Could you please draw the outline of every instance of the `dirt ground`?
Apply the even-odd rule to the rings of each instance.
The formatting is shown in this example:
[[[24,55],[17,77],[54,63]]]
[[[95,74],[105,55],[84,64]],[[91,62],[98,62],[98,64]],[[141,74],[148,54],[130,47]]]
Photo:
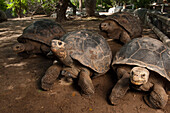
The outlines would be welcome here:
[[[119,105],[115,106],[111,105],[108,99],[110,93],[112,88],[116,82],[116,77],[115,73],[111,70],[106,74],[100,77],[93,79],[93,83],[95,87],[95,94],[89,97],[80,94],[80,90],[76,83],[72,85],[60,85],[57,80],[52,90],[50,91],[45,91],[41,90],[40,85],[40,81],[42,77],[47,69],[52,63],[52,61],[42,56],[33,56],[29,58],[25,59],[18,56],[13,52],[11,48],[17,41],[17,37],[21,35],[24,28],[34,21],[41,18],[48,18],[41,15],[33,17],[34,19],[27,18],[19,19],[11,19],[6,22],[0,23],[0,87],[0,113],[170,113],[170,100],[164,109],[160,109],[156,110],[148,107],[143,100],[143,95],[146,95],[148,93],[134,91],[130,90],[121,101]],[[99,30],[98,26],[102,19],[92,18],[81,19],[80,17],[76,19],[61,23],[64,28],[68,31],[72,31],[86,28],[98,31]],[[120,49],[121,45],[116,42],[108,40],[114,56],[116,51]],[[155,34],[149,29],[144,29],[143,36],[150,36],[156,38]]]

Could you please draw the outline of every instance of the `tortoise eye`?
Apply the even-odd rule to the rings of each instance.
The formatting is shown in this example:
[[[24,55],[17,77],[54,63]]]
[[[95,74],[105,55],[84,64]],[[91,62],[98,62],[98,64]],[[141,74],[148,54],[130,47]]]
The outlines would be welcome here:
[[[145,77],[145,74],[142,74],[141,77]]]
[[[63,42],[58,42],[58,46],[59,44],[61,47],[62,43]]]

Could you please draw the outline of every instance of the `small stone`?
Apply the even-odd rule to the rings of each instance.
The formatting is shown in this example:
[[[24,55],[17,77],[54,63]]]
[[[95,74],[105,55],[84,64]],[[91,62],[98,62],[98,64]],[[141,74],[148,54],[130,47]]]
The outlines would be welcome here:
[[[161,110],[157,110],[156,113],[165,113]]]
[[[93,111],[93,109],[91,108],[89,108],[89,111]]]
[[[73,92],[72,95],[73,97],[76,96],[76,92]]]

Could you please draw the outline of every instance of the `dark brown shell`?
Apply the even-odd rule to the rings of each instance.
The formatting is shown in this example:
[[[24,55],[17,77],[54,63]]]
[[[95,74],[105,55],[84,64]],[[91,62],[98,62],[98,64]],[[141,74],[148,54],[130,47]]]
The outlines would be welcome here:
[[[102,73],[102,74],[107,72],[110,68],[110,66],[112,58],[112,53],[110,48],[107,42],[104,38],[104,37],[98,34],[88,30],[80,30],[76,31],[68,33],[61,38],[60,40],[64,41],[66,44],[67,49],[70,56],[74,59],[78,61],[85,66],[90,68],[93,70],[98,73]]]
[[[160,75],[164,77],[168,80],[170,81],[170,48],[169,48],[166,46],[160,41],[156,39],[145,37],[147,38],[136,38],[131,41],[127,44],[122,47],[117,53],[113,60],[113,61],[112,65],[119,64],[136,65],[136,66],[145,67],[160,74]]]
[[[52,39],[59,39],[65,34],[65,30],[61,27],[61,25],[52,20],[46,19],[43,19],[36,21],[24,29],[23,34],[19,37],[17,38],[18,42],[23,43],[25,42],[25,39],[27,39],[38,42],[45,44],[49,46],[50,46],[50,43]]]
[[[0,22],[7,21],[7,17],[5,13],[6,12],[4,12],[0,10]]]
[[[127,31],[131,38],[135,38],[141,36],[142,32],[141,21],[135,16],[130,13],[126,12],[117,12],[119,13],[114,13],[114,14],[110,16],[105,20],[103,22],[107,20],[112,20],[119,24],[125,31]]]

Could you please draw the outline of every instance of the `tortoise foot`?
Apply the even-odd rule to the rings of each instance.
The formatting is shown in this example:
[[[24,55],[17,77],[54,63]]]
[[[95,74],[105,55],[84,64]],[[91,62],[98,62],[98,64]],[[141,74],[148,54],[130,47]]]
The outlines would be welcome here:
[[[42,83],[41,86],[42,89],[46,91],[48,91],[52,88],[52,84],[44,83]]]
[[[52,87],[54,83],[58,77],[60,73],[62,67],[61,66],[59,63],[57,63],[53,65],[48,68],[44,76],[42,77],[41,82],[41,88],[45,90],[50,90]]]
[[[118,81],[115,86],[114,86],[110,95],[109,99],[111,103],[111,104],[116,105],[118,104],[120,100],[124,97],[129,88],[129,74],[125,72],[120,80],[118,80]]]
[[[162,87],[154,87],[154,89],[150,94],[150,95],[143,96],[145,97],[143,98],[146,104],[150,107],[156,109],[161,109],[165,107],[168,101],[168,96],[165,91]]]
[[[95,90],[93,85],[90,79],[86,80],[87,79],[81,79],[83,80],[79,80],[79,86],[81,87],[82,91],[85,95],[91,95],[95,93]]]
[[[119,102],[120,98],[115,97],[112,93],[109,97],[109,99],[112,105],[117,105]]]
[[[91,95],[95,93],[94,88],[95,87],[89,87],[85,89],[82,89],[84,94],[89,95]]]
[[[80,72],[78,84],[81,88],[84,94],[89,95],[90,95],[94,94],[95,90],[91,79],[90,76],[90,72],[88,70],[84,70]]]

